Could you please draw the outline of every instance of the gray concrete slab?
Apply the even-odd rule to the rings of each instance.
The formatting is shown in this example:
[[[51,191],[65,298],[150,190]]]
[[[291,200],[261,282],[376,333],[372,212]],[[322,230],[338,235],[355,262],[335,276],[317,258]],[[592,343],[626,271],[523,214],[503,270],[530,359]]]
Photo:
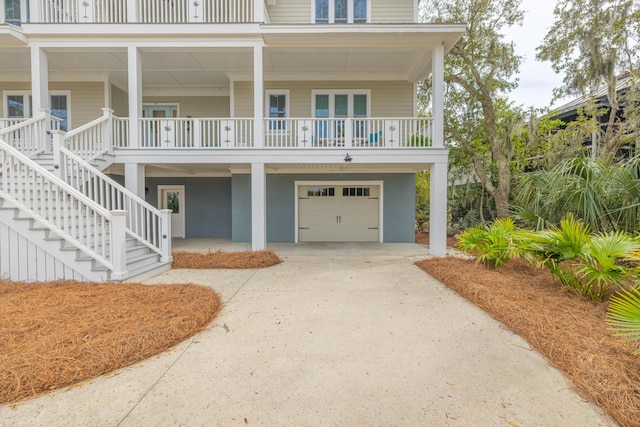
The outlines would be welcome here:
[[[584,401],[572,389],[571,384],[527,343],[413,265],[408,255],[424,255],[424,247],[416,245],[395,250],[363,247],[360,255],[351,248],[328,250],[323,246],[298,253],[291,251],[283,264],[267,269],[244,271],[210,271],[174,270],[152,279],[147,283],[195,282],[219,289],[227,305],[211,327],[172,350],[114,374],[11,407],[0,406],[0,426],[90,425],[99,426],[222,425],[287,425],[305,426],[336,425],[464,426],[615,426],[599,409]]]

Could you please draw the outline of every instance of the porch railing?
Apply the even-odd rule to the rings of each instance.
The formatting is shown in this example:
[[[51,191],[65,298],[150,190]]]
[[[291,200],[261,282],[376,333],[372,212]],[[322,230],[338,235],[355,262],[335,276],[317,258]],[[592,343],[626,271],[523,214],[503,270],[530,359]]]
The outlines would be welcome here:
[[[48,112],[43,112],[40,116],[29,119],[20,120],[12,125],[0,130],[0,138],[14,148],[28,157],[31,157],[47,150],[50,139],[46,136],[49,130],[58,130],[62,119],[49,116]],[[10,119],[9,124],[15,119]]]
[[[265,148],[332,148],[336,147],[355,148],[400,148],[433,147],[432,119],[423,118],[293,118],[291,119],[264,119],[265,139]]]
[[[31,22],[44,23],[167,23],[248,23],[254,21],[254,11],[256,0],[138,0],[134,2],[126,0],[31,0],[29,4]]]
[[[142,118],[140,122],[140,132],[139,147],[144,148],[222,148],[253,147],[253,119],[177,118]]]
[[[103,116],[78,128],[66,133],[64,143],[66,148],[85,161],[90,162],[96,158],[104,154],[112,151],[112,132],[113,128],[112,121],[112,110],[105,108]]]

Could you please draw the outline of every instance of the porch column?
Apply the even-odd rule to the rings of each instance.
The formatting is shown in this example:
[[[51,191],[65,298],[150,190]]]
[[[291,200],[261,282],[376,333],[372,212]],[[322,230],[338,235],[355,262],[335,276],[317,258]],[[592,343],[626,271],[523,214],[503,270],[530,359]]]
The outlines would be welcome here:
[[[444,147],[444,91],[444,46],[440,45],[434,48],[432,63],[432,89],[433,135],[433,148],[439,148]]]
[[[446,256],[447,214],[447,162],[433,163],[430,169],[430,242],[430,253],[435,256]]]
[[[252,234],[251,238],[253,251],[265,250],[266,246],[266,176],[264,163],[252,163],[251,168],[251,201],[252,223]]]
[[[145,165],[137,163],[124,163],[125,177],[125,188],[132,192],[144,200],[145,198]]]
[[[142,66],[140,50],[133,45],[128,48],[128,89],[129,123],[129,147],[136,148],[140,147],[139,134],[139,120],[142,116]]]
[[[261,148],[264,146],[263,118],[264,104],[264,93],[263,70],[263,45],[254,46],[254,59],[253,63],[254,67],[254,147]]]
[[[35,114],[42,109],[49,110],[48,85],[48,56],[46,51],[42,48],[38,46],[31,46],[31,70],[32,92],[32,110]]]
[[[253,22],[262,23],[264,23],[265,19],[264,18],[264,11],[265,5],[263,0],[253,0],[253,10],[254,8],[253,17]]]

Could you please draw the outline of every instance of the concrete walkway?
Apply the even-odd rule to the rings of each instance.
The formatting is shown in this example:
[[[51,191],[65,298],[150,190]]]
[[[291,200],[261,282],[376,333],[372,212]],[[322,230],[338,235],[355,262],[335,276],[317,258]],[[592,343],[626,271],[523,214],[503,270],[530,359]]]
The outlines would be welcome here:
[[[411,264],[410,255],[424,254],[425,248],[418,245],[327,245],[279,246],[273,248],[286,257],[285,263],[265,270],[207,271],[172,270],[153,279],[149,283],[193,282],[211,286],[220,292],[227,306],[209,329],[168,352],[112,374],[66,390],[62,390],[12,407],[0,406],[0,425],[5,426],[162,426],[169,425],[202,426],[220,425],[293,426],[610,426],[614,424],[573,392],[569,382],[521,339]]]

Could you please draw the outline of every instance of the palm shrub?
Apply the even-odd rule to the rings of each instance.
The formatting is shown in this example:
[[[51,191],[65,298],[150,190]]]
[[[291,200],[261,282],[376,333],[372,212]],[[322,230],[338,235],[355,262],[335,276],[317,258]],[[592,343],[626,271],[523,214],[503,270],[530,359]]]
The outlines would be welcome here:
[[[511,257],[512,246],[511,237],[515,229],[515,225],[512,218],[502,218],[494,221],[490,226],[482,225],[475,227],[466,229],[459,237],[459,247],[463,250],[478,254],[478,261],[490,266],[499,267],[505,264]]]
[[[623,232],[611,232],[591,235],[589,226],[569,214],[560,222],[560,226],[538,232],[528,231],[520,231],[512,236],[515,243],[514,253],[548,269],[552,275],[558,279],[564,287],[572,290],[594,301],[600,301],[606,297],[613,288],[625,286],[637,271],[632,259],[640,247],[640,243]]]
[[[627,340],[632,341],[640,340],[640,291],[636,288],[622,290],[611,298],[609,306],[607,324],[617,331],[615,335]],[[634,354],[640,354],[640,348],[634,351]]]

